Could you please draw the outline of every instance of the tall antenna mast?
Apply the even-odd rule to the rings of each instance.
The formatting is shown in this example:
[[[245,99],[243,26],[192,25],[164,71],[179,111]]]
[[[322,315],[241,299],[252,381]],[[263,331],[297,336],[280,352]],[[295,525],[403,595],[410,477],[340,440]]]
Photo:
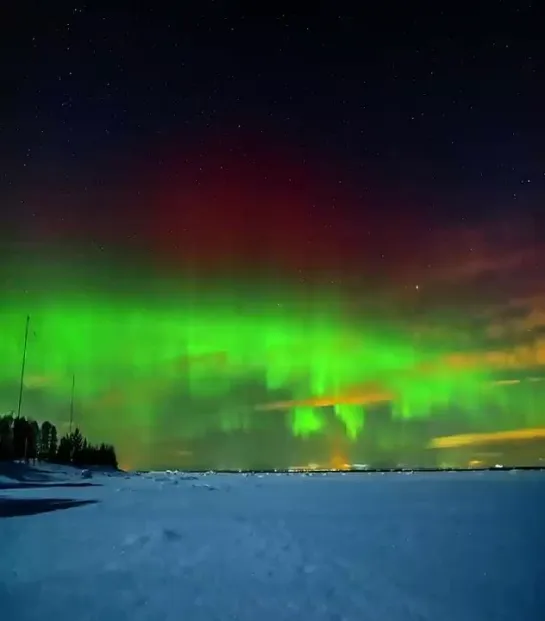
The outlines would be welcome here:
[[[70,420],[69,433],[72,434],[73,419],[74,411],[74,405],[75,383],[75,374],[73,374],[72,379],[71,399],[70,404]]]
[[[24,381],[26,361],[27,348],[29,331],[30,319],[30,315],[28,315],[26,319],[26,323],[24,341],[23,355],[22,359],[20,379],[19,392],[17,412],[17,417],[19,418],[21,413],[22,401],[23,397]]]

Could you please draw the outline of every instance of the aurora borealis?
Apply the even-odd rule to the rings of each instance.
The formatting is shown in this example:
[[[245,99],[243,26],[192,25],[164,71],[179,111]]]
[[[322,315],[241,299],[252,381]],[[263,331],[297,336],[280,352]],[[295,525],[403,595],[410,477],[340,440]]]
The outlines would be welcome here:
[[[3,167],[0,284],[0,413],[17,409],[26,317],[30,316],[22,414],[67,427],[72,378],[75,378],[75,421],[92,440],[114,442],[125,466],[271,467],[304,464],[468,462],[487,452],[489,444],[539,436],[545,425],[545,322],[542,158],[535,147],[534,76],[531,49],[509,51],[517,61],[497,60],[495,41],[481,61],[468,35],[455,44],[468,58],[462,69],[452,60],[450,35],[430,41],[427,27],[418,37],[417,55],[410,35],[378,36],[365,20],[354,30],[338,16],[315,15],[304,19],[288,12],[275,19],[238,20],[224,7],[208,6],[211,30],[202,33],[192,12],[177,21],[161,14],[61,9],[21,27],[13,36],[32,43],[12,76],[15,84],[2,160]],[[493,76],[512,81],[501,108]],[[55,73],[44,67],[38,48],[51,52]],[[464,453],[441,456],[458,445],[471,447]]]
[[[356,294],[314,279],[296,281],[291,272],[276,268],[277,278],[265,277],[275,271],[274,253],[267,253],[268,267],[244,257],[237,256],[238,240],[229,251],[200,245],[177,269],[179,255],[164,262],[142,251],[136,266],[117,254],[97,253],[99,258],[39,248],[39,258],[26,248],[24,261],[12,264],[7,272],[14,278],[9,297],[5,296],[1,315],[2,411],[14,409],[18,387],[26,315],[31,317],[25,376],[23,412],[37,418],[45,416],[66,423],[72,376],[76,378],[76,421],[91,434],[104,436],[120,445],[122,459],[138,463],[138,458],[155,462],[173,436],[192,458],[192,443],[210,434],[248,432],[261,426],[265,417],[294,438],[332,437],[331,443],[343,438],[345,448],[365,437],[368,414],[385,407],[392,412],[391,428],[382,430],[380,440],[387,445],[397,443],[396,421],[433,421],[437,426],[433,435],[444,435],[440,431],[479,433],[543,427],[543,345],[539,337],[529,342],[522,324],[506,341],[509,324],[489,316],[489,326],[480,325],[452,301],[446,308],[431,302],[419,308],[414,297],[442,284],[424,281],[411,294],[398,282],[388,290],[373,289],[374,304],[366,308],[366,291]],[[467,305],[487,302],[467,292],[467,278],[451,284]],[[210,236],[219,235],[225,222],[207,212],[207,222],[217,222]],[[268,227],[268,234],[280,243],[284,230]],[[419,439],[423,451],[432,438],[424,434]],[[539,314],[532,309],[527,322]],[[340,423],[331,437],[333,421]],[[487,270],[495,267],[482,260]]]

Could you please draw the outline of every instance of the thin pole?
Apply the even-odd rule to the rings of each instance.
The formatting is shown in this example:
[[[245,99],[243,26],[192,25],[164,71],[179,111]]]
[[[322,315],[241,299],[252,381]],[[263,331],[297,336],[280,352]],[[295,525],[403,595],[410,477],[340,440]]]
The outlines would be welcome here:
[[[75,383],[75,374],[73,374],[72,381],[71,397],[70,408],[70,425],[69,430],[71,436],[72,433],[73,420],[74,410],[74,405]]]
[[[19,392],[17,415],[18,419],[20,416],[23,396],[24,382],[27,349],[28,339],[30,320],[30,315],[28,315],[26,319],[25,335],[24,340],[24,345],[22,361],[21,370]]]

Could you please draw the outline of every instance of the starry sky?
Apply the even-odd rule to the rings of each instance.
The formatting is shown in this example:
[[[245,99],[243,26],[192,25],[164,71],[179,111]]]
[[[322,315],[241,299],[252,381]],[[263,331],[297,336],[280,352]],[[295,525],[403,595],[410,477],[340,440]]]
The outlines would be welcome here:
[[[91,197],[145,165],[152,176],[164,166],[187,162],[197,184],[199,171],[205,179],[210,167],[225,164],[233,155],[253,160],[252,147],[292,149],[302,169],[310,161],[329,170],[331,183],[349,187],[361,209],[386,202],[393,211],[416,210],[436,225],[465,223],[469,226],[513,213],[536,215],[545,179],[540,116],[542,108],[543,49],[537,16],[531,2],[485,2],[478,14],[469,15],[457,5],[404,7],[398,5],[361,9],[356,2],[317,2],[294,13],[290,3],[249,3],[205,1],[195,6],[142,8],[125,3],[79,5],[60,1],[53,7],[23,2],[4,24],[4,94],[2,100],[2,193],[11,213],[28,220],[38,208],[42,191]],[[206,151],[212,141],[217,147],[216,159],[208,162]],[[335,211],[335,195],[325,207]]]
[[[522,266],[529,281],[543,244],[543,194],[545,187],[541,85],[545,63],[536,10],[530,2],[488,2],[470,19],[458,4],[362,7],[353,2],[302,4],[296,12],[289,3],[264,3],[204,1],[195,6],[144,7],[123,3],[79,5],[60,1],[53,8],[23,1],[4,23],[4,93],[0,106],[1,197],[5,235],[12,244],[83,241],[93,247],[152,244],[153,249],[217,243],[222,222],[239,231],[232,240],[255,254],[257,244],[247,238],[263,238],[263,228],[288,231],[279,260],[339,279],[350,269],[402,288],[426,290],[425,281],[463,279],[469,287],[495,264],[505,277],[505,264]],[[334,245],[339,264],[329,270],[317,260],[326,242]],[[517,297],[530,295],[516,277]],[[261,254],[272,253],[275,239],[261,247]],[[218,221],[215,238],[206,222]],[[289,252],[303,241],[308,251]],[[182,209],[179,203],[207,205]]]
[[[221,274],[222,270],[282,274],[305,284],[318,282],[341,290],[358,310],[365,285],[367,307],[374,303],[424,324],[434,314],[456,314],[457,328],[498,349],[529,343],[538,352],[545,344],[545,296],[540,279],[545,263],[545,173],[543,103],[545,57],[536,2],[485,1],[469,10],[458,3],[397,3],[317,2],[311,3],[202,1],[195,3],[58,2],[22,2],[1,17],[3,94],[0,103],[0,193],[4,287],[18,287],[10,270],[28,255],[48,261],[53,253],[108,262],[131,261],[196,269],[200,275]]]

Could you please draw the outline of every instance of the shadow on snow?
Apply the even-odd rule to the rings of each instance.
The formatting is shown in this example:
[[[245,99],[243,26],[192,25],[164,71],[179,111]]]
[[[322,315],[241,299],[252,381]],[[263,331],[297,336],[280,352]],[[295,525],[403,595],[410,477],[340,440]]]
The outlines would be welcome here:
[[[100,484],[85,482],[62,482],[50,483],[28,482],[20,482],[16,483],[0,483],[0,490],[30,489],[39,488],[44,488],[46,489],[68,487],[69,488],[94,487],[98,487]]]
[[[98,500],[78,500],[49,498],[45,499],[27,499],[0,497],[0,519],[11,517],[36,515],[42,513],[46,513],[85,505],[96,504]]]

